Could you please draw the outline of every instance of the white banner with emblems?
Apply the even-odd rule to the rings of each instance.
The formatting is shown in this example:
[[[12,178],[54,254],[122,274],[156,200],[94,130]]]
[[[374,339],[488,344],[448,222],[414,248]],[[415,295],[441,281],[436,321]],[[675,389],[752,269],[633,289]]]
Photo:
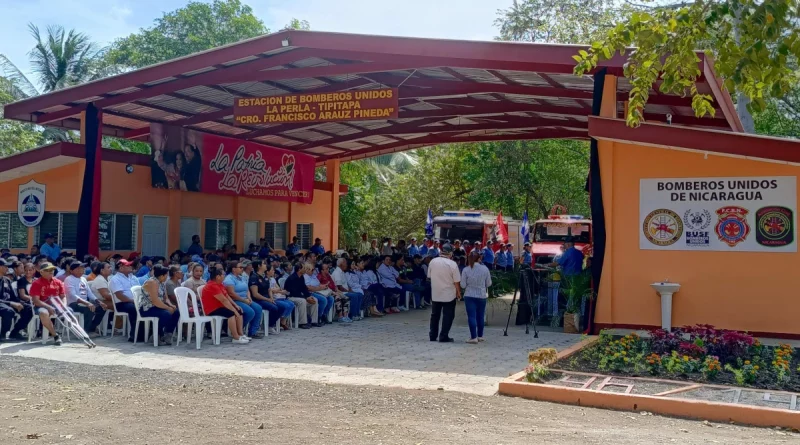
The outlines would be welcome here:
[[[655,250],[728,251],[797,252],[795,228],[796,224],[796,177],[791,176],[775,177],[656,178],[640,180],[639,230],[640,249]]]

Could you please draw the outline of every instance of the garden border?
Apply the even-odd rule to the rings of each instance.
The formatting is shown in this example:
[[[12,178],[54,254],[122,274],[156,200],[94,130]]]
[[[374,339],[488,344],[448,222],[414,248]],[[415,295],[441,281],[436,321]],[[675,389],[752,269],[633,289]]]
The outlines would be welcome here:
[[[800,412],[774,408],[686,399],[671,398],[659,396],[605,392],[589,389],[579,389],[547,384],[525,382],[525,371],[514,374],[500,382],[498,393],[504,395],[557,403],[627,411],[646,411],[663,415],[721,422],[733,422],[741,424],[768,427],[800,428]],[[565,359],[597,341],[600,337],[592,337],[558,353],[558,360]],[[627,379],[665,382],[668,380],[630,377],[623,377]],[[668,381],[680,385],[686,385],[692,383],[680,381]],[[717,385],[704,385],[735,389],[739,387]],[[567,371],[568,374],[587,374]]]

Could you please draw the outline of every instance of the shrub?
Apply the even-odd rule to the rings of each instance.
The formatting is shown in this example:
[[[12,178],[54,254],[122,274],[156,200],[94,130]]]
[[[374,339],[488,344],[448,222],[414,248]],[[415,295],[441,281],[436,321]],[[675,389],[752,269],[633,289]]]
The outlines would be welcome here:
[[[714,380],[722,368],[717,356],[707,356],[704,361],[702,367],[701,371],[703,375],[706,380]]]
[[[548,366],[556,362],[558,358],[556,349],[552,348],[540,348],[534,351],[530,351],[528,355],[528,359],[530,364],[540,364],[546,366]]]
[[[756,380],[758,371],[760,369],[758,365],[753,365],[749,360],[744,362],[743,366],[739,369],[734,368],[730,364],[726,364],[724,369],[734,374],[734,378],[738,386],[743,386],[746,384],[753,384]]]
[[[676,331],[682,338],[684,334],[688,335],[691,342],[700,345],[706,349],[707,354],[717,356],[722,363],[735,363],[737,358],[748,356],[749,349],[755,344],[755,339],[748,334],[735,331],[721,329],[717,329],[710,325],[696,325],[694,326],[685,326]],[[699,339],[702,343],[698,342]]]
[[[678,352],[673,350],[671,354],[665,355],[662,358],[662,365],[667,372],[678,375],[691,373],[700,370],[702,362],[687,355],[679,355]]]
[[[526,375],[525,376],[527,382],[532,383],[539,383],[543,382],[545,377],[549,376],[549,369],[545,366],[539,363],[533,363],[526,367],[525,370]]]
[[[645,359],[648,371],[649,372],[654,375],[659,373],[661,369],[662,365],[662,358],[657,354],[653,353],[648,356]]]
[[[697,359],[702,359],[706,354],[706,349],[694,343],[686,342],[679,343],[678,352],[680,356],[686,355],[692,358]]]
[[[678,330],[671,332],[661,329],[657,329],[649,332],[651,340],[650,341],[650,347],[653,352],[660,355],[669,354],[673,351],[678,349],[679,345],[683,342],[682,336]]]
[[[647,345],[636,333],[632,333],[617,340],[611,341],[601,347],[602,355],[597,366],[602,370],[619,370],[627,367],[635,363],[635,357],[642,357]]]
[[[773,351],[774,355],[774,359],[772,362],[772,367],[776,374],[776,379],[778,383],[783,384],[787,383],[790,379],[789,372],[794,350],[789,344],[781,344]]]

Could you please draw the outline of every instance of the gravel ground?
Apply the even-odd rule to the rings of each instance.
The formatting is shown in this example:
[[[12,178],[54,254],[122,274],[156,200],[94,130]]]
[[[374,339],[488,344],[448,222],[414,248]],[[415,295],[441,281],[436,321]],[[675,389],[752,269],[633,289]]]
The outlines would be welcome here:
[[[486,397],[439,391],[427,391],[329,385],[303,381],[214,376],[73,364],[0,355],[0,444],[163,444],[170,443],[215,444],[253,443],[386,444],[527,444],[539,442],[554,444],[640,444],[683,443],[762,444],[797,443],[800,436],[790,432],[674,419],[637,413],[627,413],[559,405],[498,396]]]

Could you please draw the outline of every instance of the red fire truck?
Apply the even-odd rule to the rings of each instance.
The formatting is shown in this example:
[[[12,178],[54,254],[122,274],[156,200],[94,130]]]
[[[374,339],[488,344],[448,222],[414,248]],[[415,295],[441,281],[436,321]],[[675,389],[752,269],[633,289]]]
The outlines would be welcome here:
[[[434,237],[441,240],[467,240],[473,243],[477,240],[483,245],[491,239],[497,218],[497,213],[479,210],[459,210],[457,211],[447,211],[441,216],[434,217]],[[521,221],[503,217],[509,240],[514,246],[513,255],[518,258],[523,248],[520,236]]]
[[[531,230],[533,239],[532,248],[533,262],[541,264],[548,264],[552,262],[554,257],[560,253],[562,245],[567,238],[571,237],[577,249],[581,250],[586,257],[591,256],[590,248],[591,244],[591,220],[579,215],[551,215],[546,219],[537,220]]]

